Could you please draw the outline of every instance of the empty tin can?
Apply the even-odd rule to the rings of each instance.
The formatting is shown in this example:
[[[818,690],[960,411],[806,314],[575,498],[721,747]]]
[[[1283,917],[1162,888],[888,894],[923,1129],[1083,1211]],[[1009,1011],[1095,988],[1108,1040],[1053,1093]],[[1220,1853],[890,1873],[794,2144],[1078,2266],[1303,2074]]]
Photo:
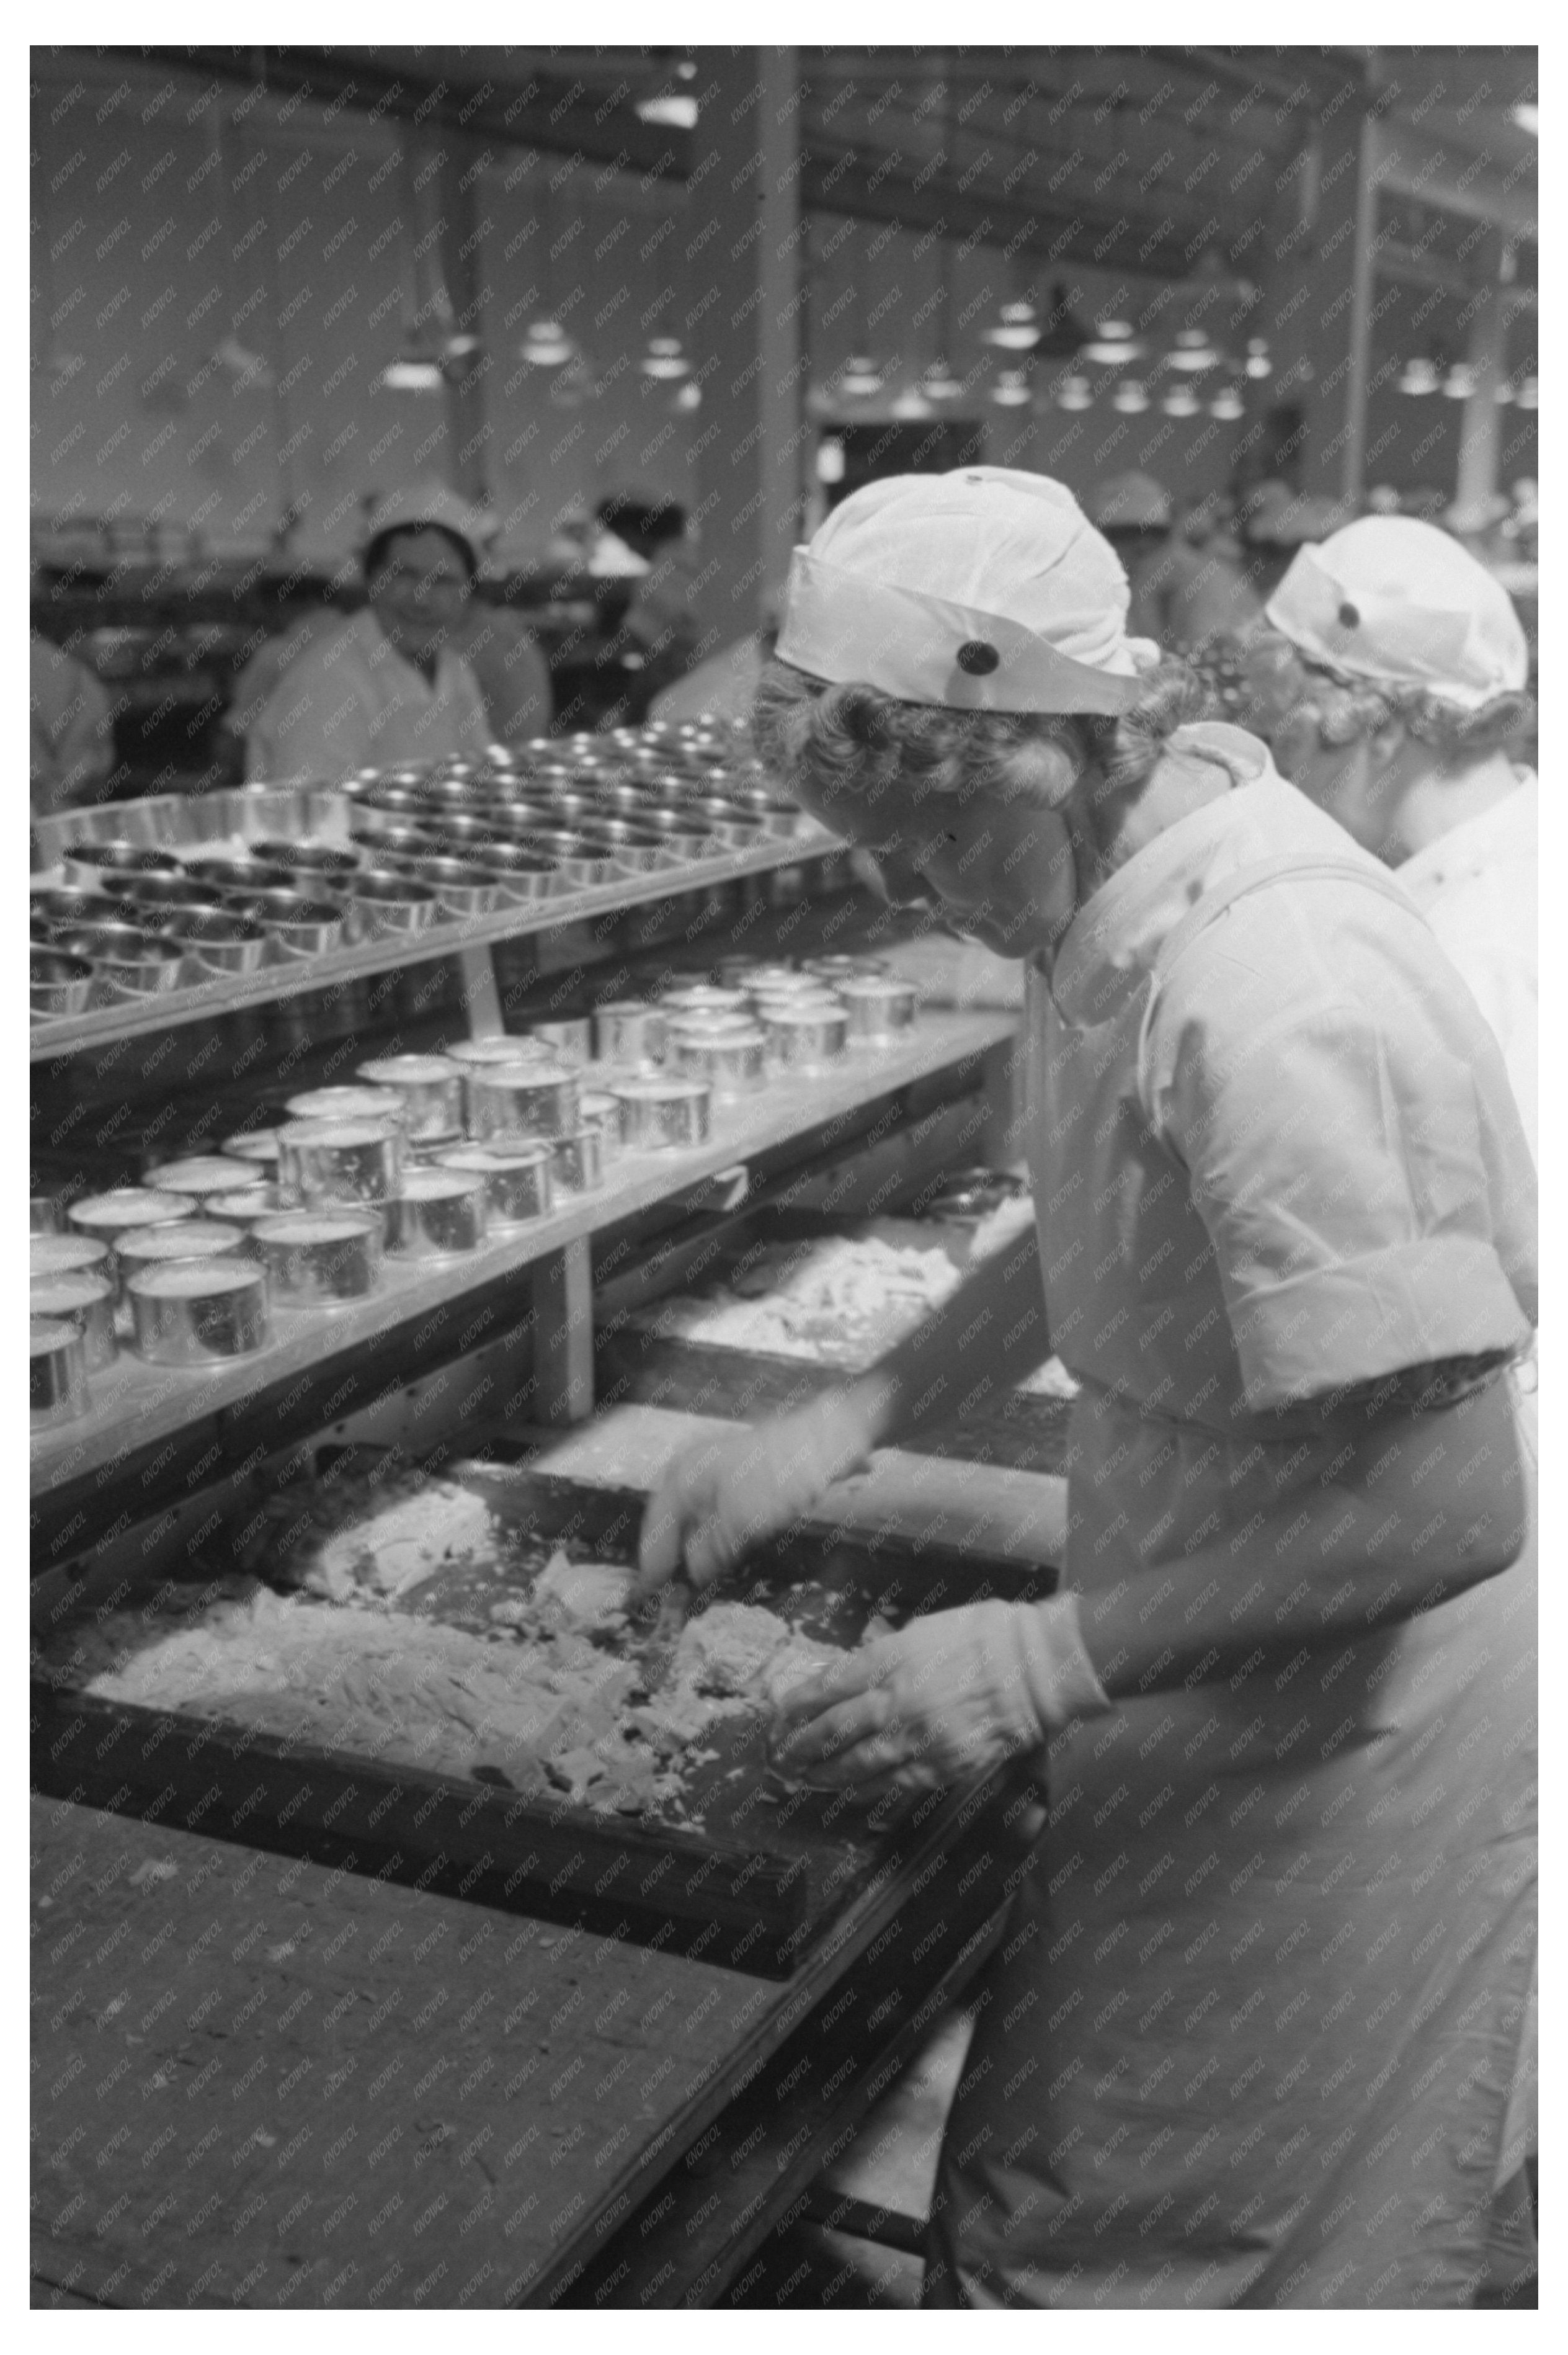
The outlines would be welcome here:
[[[281,1182],[295,1188],[308,1206],[331,1203],[377,1204],[386,1202],[397,1189],[405,1158],[405,1140],[401,1126],[387,1121],[296,1121],[279,1130]]]
[[[122,1298],[128,1298],[131,1280],[148,1267],[171,1263],[178,1260],[219,1258],[245,1250],[247,1232],[234,1223],[205,1217],[133,1231],[119,1238],[113,1249],[114,1271]]]
[[[32,1281],[54,1273],[88,1271],[101,1273],[112,1282],[111,1252],[107,1242],[89,1237],[51,1233],[32,1235],[30,1239],[29,1272]]]
[[[190,1198],[201,1204],[214,1194],[232,1189],[237,1180],[233,1161],[225,1155],[185,1156],[157,1165],[153,1174],[157,1191]]]
[[[94,966],[84,957],[34,944],[29,949],[30,1016],[38,1020],[81,1014],[88,1005],[94,978]]]
[[[578,1193],[595,1190],[603,1183],[603,1153],[601,1134],[598,1126],[585,1125],[570,1135],[558,1138],[553,1142],[553,1181],[563,1191]]]
[[[265,1348],[270,1338],[266,1274],[251,1259],[229,1256],[173,1261],[146,1268],[128,1282],[136,1353],[148,1362],[179,1368],[200,1368],[255,1354]]]
[[[438,1166],[406,1170],[398,1189],[387,1205],[387,1249],[402,1256],[436,1257],[471,1252],[481,1246],[485,1239],[487,1188],[481,1174]]]
[[[114,1325],[115,1293],[112,1284],[104,1276],[88,1268],[34,1274],[30,1285],[30,1311],[32,1316],[69,1325],[80,1335],[88,1372],[99,1371],[114,1363],[117,1350]]]
[[[623,1082],[612,1091],[620,1103],[622,1143],[637,1150],[686,1149],[705,1143],[709,1133],[711,1088],[705,1080],[647,1078]]]
[[[259,969],[265,954],[268,935],[262,926],[252,918],[227,906],[208,910],[194,909],[169,914],[164,928],[169,937],[178,941],[194,962],[209,974],[248,974]]]
[[[596,1008],[593,1017],[594,1055],[599,1060],[633,1066],[657,1065],[664,1059],[667,1017],[664,1009],[639,1000],[615,1000]]]
[[[291,956],[313,957],[338,948],[344,939],[345,921],[342,905],[326,896],[313,897],[288,888],[267,888],[249,894],[237,894],[229,903],[259,923],[283,952]]]
[[[82,958],[91,966],[95,978],[110,991],[124,997],[163,994],[182,986],[185,956],[182,945],[122,922],[86,928],[61,935],[57,945],[61,955]]]
[[[535,1022],[531,1025],[531,1036],[547,1050],[559,1063],[577,1069],[589,1060],[592,1050],[592,1024],[587,1017]]]
[[[596,1128],[600,1135],[604,1159],[608,1163],[619,1154],[620,1140],[620,1108],[617,1097],[607,1089],[584,1092],[579,1100],[579,1115],[583,1126]]]
[[[137,1228],[187,1219],[194,1214],[195,1205],[191,1198],[162,1193],[154,1188],[128,1187],[85,1198],[71,1206],[67,1221],[72,1230],[111,1244],[118,1236]]]
[[[849,1037],[855,1043],[883,1041],[914,1026],[918,994],[914,985],[885,975],[855,974],[842,977],[836,984],[837,993],[847,1014]]]
[[[416,936],[429,928],[442,910],[435,890],[430,885],[390,870],[367,868],[358,870],[351,879],[345,902],[351,936],[360,941]]]
[[[381,1282],[384,1241],[381,1211],[326,1210],[292,1211],[263,1218],[250,1231],[250,1246],[268,1273],[273,1303],[293,1307],[331,1306],[369,1295]]]
[[[484,1144],[460,1145],[448,1149],[438,1157],[440,1167],[482,1178],[485,1191],[488,1225],[491,1229],[519,1227],[548,1214],[552,1207],[553,1146],[545,1141],[498,1136]]]
[[[535,1063],[482,1065],[468,1071],[463,1087],[467,1131],[471,1138],[481,1139],[498,1135],[525,1135],[551,1139],[574,1133],[579,1125],[579,1081],[575,1073]]]
[[[433,1135],[450,1136],[460,1133],[462,1111],[461,1080],[445,1056],[405,1054],[374,1060],[357,1068],[357,1076],[370,1091],[386,1091],[397,1100],[410,1143]]]
[[[90,1401],[84,1343],[80,1334],[71,1324],[35,1316],[30,1321],[30,1427],[36,1431],[75,1420],[89,1412]]]

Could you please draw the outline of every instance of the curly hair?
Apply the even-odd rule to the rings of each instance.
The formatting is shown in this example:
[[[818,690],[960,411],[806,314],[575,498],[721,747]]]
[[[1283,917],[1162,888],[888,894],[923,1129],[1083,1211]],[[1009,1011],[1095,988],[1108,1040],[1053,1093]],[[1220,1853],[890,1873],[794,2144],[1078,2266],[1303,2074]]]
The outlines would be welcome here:
[[[1292,641],[1277,630],[1264,630],[1252,639],[1214,641],[1200,665],[1226,715],[1272,739],[1293,721],[1313,724],[1324,748],[1348,747],[1397,719],[1413,738],[1427,746],[1443,768],[1464,769],[1528,735],[1535,727],[1535,699],[1525,690],[1504,692],[1472,712],[1445,702],[1425,688],[1365,680],[1307,659]]]
[[[1042,756],[1059,746],[1097,764],[1118,796],[1135,796],[1148,781],[1171,732],[1190,721],[1214,715],[1216,706],[1208,687],[1187,663],[1168,656],[1142,677],[1138,703],[1118,717],[970,711],[906,702],[863,683],[829,684],[776,657],[767,662],[751,718],[754,739],[765,762],[787,788],[831,800],[846,788],[871,804],[895,781],[959,798],[984,787],[1044,792],[1054,766]]]

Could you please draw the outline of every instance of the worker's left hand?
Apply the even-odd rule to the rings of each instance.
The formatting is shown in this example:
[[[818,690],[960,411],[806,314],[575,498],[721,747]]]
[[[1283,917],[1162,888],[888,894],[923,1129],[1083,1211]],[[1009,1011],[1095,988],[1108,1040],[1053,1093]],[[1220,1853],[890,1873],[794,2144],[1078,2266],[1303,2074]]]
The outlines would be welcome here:
[[[862,1789],[866,1796],[922,1791],[982,1775],[1008,1759],[1033,1751],[1075,1717],[1099,1712],[1110,1706],[1083,1644],[1075,1594],[1063,1594],[1038,1605],[986,1602],[913,1619],[904,1629],[864,1645],[789,1695],[777,1710],[772,1747],[780,1769],[819,1787]]]

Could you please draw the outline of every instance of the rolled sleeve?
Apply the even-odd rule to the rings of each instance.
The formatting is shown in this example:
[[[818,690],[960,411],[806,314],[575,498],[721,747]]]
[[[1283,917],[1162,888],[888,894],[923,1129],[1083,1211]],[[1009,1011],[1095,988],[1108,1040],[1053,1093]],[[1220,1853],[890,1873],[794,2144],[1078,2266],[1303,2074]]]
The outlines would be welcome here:
[[[1171,996],[1150,1061],[1149,1117],[1189,1171],[1193,1202],[1212,1240],[1248,1406],[1266,1410],[1432,1361],[1523,1347],[1531,1333],[1512,1246],[1517,1220],[1510,1188],[1531,1173],[1515,1122],[1501,1140],[1474,1057],[1494,1051],[1435,944],[1404,957],[1368,954],[1365,942],[1351,944],[1331,982],[1318,969],[1275,975],[1266,956],[1210,956]]]

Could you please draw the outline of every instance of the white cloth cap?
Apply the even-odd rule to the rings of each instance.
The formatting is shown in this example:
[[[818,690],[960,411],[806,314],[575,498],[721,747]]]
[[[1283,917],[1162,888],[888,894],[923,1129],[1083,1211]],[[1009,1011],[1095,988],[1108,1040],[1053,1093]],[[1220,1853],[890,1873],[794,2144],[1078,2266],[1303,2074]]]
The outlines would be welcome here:
[[[1458,709],[1472,710],[1527,683],[1529,666],[1525,636],[1508,594],[1488,570],[1443,530],[1409,517],[1370,517],[1351,524],[1315,548],[1301,549],[1266,609],[1266,618],[1307,656],[1340,675],[1380,684],[1417,687]]]
[[[364,543],[367,548],[381,534],[397,528],[437,526],[458,537],[470,550],[477,570],[487,537],[487,520],[471,505],[444,485],[432,483],[389,494],[373,510],[365,526]]]
[[[1123,567],[1064,485],[1034,473],[976,465],[938,476],[905,475],[874,482],[844,501],[793,560],[777,655],[803,671],[835,683],[863,682],[903,701],[957,709],[1110,715],[1130,708],[1141,692],[1138,673],[1160,659],[1157,646],[1125,634],[1129,591]]]

